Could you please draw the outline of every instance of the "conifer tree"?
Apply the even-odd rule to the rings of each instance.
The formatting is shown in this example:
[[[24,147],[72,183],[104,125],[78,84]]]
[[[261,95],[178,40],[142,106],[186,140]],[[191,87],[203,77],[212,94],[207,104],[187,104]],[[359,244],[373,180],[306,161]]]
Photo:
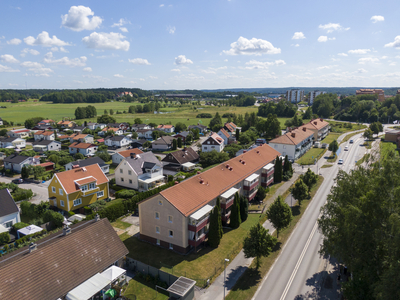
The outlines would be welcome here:
[[[236,192],[234,196],[234,200],[233,204],[231,208],[230,225],[231,228],[235,229],[239,227],[241,222],[240,211],[240,205],[239,194]]]
[[[245,196],[241,196],[240,199],[240,211],[241,221],[243,222],[247,220],[248,214],[248,204],[249,206],[248,200]]]

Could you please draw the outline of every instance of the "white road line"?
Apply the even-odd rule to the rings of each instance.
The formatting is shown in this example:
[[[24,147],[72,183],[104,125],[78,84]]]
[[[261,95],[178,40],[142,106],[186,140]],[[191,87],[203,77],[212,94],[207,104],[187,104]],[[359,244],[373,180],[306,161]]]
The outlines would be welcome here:
[[[318,227],[318,223],[316,222],[312,231],[307,241],[295,267],[289,280],[281,297],[280,296],[280,300],[284,300],[294,279],[302,261],[305,255],[311,241]]]

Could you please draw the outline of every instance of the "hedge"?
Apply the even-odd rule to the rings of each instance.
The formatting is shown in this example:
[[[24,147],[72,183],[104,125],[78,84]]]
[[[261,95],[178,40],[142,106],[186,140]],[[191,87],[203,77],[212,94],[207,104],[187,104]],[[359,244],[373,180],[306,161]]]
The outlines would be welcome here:
[[[19,223],[15,223],[13,226],[13,229],[16,231],[26,227],[30,225],[29,224],[21,222],[17,222]]]

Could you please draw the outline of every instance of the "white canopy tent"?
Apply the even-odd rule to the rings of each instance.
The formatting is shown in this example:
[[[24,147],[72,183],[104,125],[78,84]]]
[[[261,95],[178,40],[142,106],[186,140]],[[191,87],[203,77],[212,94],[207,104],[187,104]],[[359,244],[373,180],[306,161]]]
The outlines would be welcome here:
[[[28,226],[18,230],[17,233],[19,239],[21,234],[24,236],[33,234],[37,232],[39,232],[43,230],[41,227],[34,225],[30,225]]]
[[[69,300],[85,300],[89,299],[106,287],[112,282],[110,280],[99,273],[97,273],[97,274],[87,280],[72,290],[66,295],[66,299]]]
[[[112,265],[114,266],[112,266],[101,273],[102,277],[103,276],[112,282],[117,279],[122,275],[126,273],[126,270],[119,267]]]

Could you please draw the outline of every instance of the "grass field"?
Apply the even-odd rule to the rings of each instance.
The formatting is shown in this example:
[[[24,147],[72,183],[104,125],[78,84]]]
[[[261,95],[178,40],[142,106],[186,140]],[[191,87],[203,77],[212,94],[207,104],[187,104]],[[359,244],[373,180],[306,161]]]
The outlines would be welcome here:
[[[398,152],[396,152],[396,145],[394,143],[388,142],[380,142],[380,152],[381,158],[385,159],[389,152],[394,151],[395,151],[395,155],[398,155]]]
[[[112,225],[112,226],[117,228],[125,230],[126,229],[132,225],[132,224],[125,222],[124,222],[119,219],[114,222],[110,224]]]
[[[310,165],[314,164],[316,158],[317,160],[324,155],[327,150],[328,149],[318,148],[311,148],[310,150],[301,157],[295,162],[301,165]]]
[[[329,122],[331,126],[331,132],[342,133],[351,132],[349,131],[354,131],[366,128],[368,126],[361,124],[354,124],[342,122],[330,121]],[[351,124],[351,129],[349,125],[349,124]]]
[[[321,143],[323,143],[330,144],[330,143],[334,141],[332,140],[337,140],[338,138],[341,134],[340,133],[335,133],[333,132],[329,133],[322,141],[321,139]]]
[[[127,288],[126,289],[123,294],[128,298],[134,300],[134,299],[139,300],[146,300],[150,299],[165,300],[169,299],[169,297],[161,293],[158,293],[155,289],[155,284],[151,282],[147,282],[143,279],[139,278],[138,279],[136,275],[132,280],[130,280]]]
[[[322,168],[329,168],[333,166],[332,164],[326,164],[321,167]]]
[[[263,202],[263,204],[257,205],[249,205],[248,211],[257,211],[261,210],[269,203],[271,199],[275,194],[278,188],[280,188],[285,182],[286,181],[282,181],[282,182],[269,186],[269,191],[266,196]]]

